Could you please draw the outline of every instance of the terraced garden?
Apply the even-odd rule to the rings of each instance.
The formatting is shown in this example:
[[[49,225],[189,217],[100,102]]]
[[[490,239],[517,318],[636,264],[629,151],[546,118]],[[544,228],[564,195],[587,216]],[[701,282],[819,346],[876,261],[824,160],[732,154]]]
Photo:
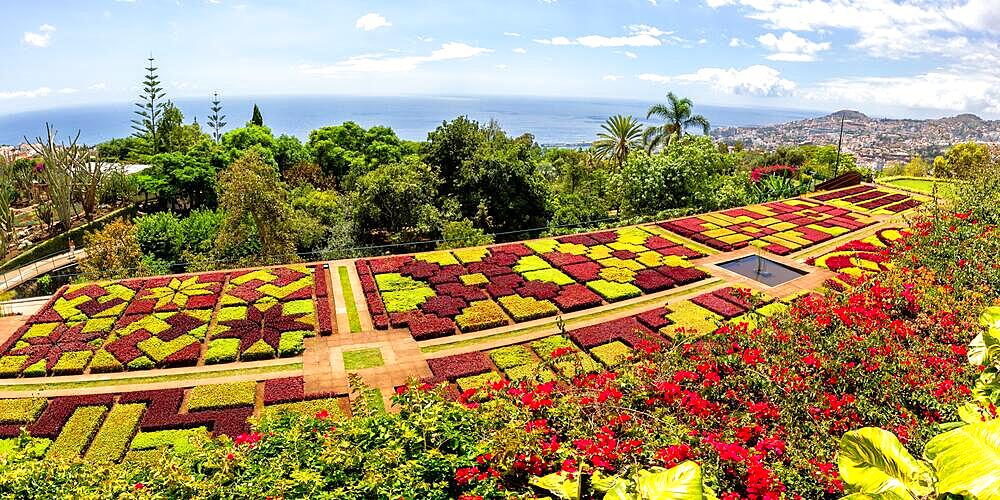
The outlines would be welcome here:
[[[447,385],[455,398],[469,398],[472,390],[501,379],[547,381],[561,375],[597,372],[629,362],[637,351],[711,333],[723,325],[756,324],[784,310],[814,287],[846,288],[862,274],[884,270],[880,251],[902,235],[896,215],[918,205],[921,199],[868,185],[634,227],[473,248],[352,260],[72,285],[61,288],[44,307],[5,337],[0,356],[0,451],[13,448],[22,429],[42,440],[45,456],[105,461],[140,460],[156,449],[186,447],[211,434],[247,439],[248,418],[288,410],[340,417],[360,407],[381,409],[383,400],[411,377]],[[733,278],[706,263],[752,247],[811,268],[809,275],[776,288]],[[358,374],[370,389],[353,387],[347,374]]]

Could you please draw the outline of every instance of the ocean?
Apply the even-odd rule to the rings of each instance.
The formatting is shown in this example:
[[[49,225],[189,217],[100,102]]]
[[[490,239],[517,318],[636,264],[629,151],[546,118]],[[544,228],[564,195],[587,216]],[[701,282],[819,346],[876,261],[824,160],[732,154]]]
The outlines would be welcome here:
[[[267,96],[258,98],[238,97],[222,99],[228,129],[237,128],[249,120],[254,102],[260,107],[265,123],[276,134],[290,134],[305,140],[310,130],[351,120],[366,128],[376,125],[390,125],[402,139],[425,140],[429,132],[445,121],[464,114],[482,123],[494,118],[510,134],[532,133],[541,145],[583,145],[592,142],[608,116],[625,113],[644,120],[650,101],[527,97],[365,97],[331,96]],[[90,144],[130,135],[134,103],[124,102],[24,112],[0,116],[0,144],[19,144],[26,135],[30,140],[45,133],[45,122],[51,123],[63,137],[80,131],[80,142]],[[696,112],[705,115],[713,126],[750,126],[774,124],[824,115],[824,112],[781,109],[728,107],[695,104]],[[184,114],[187,123],[196,118],[205,128],[211,99],[184,99],[174,101]]]

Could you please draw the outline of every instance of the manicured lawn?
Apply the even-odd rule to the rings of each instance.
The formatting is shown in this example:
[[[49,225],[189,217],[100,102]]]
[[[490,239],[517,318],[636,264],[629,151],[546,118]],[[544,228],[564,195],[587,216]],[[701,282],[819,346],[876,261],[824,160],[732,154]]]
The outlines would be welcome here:
[[[939,194],[946,197],[952,195],[954,191],[954,182],[946,180],[931,178],[896,178],[880,181],[880,183],[899,188],[928,194],[932,194],[936,183]]]
[[[383,366],[384,364],[380,349],[374,348],[346,351],[343,354],[345,370],[356,370]]]
[[[348,267],[340,266],[338,270],[341,286],[349,321],[350,329],[353,334],[361,331],[361,327],[360,320],[356,304],[354,300],[353,290],[349,278]]]

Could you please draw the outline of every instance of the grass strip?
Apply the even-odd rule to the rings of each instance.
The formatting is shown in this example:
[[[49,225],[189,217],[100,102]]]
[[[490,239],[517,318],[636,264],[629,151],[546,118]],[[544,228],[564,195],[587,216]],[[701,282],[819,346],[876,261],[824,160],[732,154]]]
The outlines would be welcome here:
[[[353,288],[350,282],[348,269],[344,266],[339,266],[338,271],[341,287],[349,322],[351,333],[357,333],[361,331],[361,324],[356,304],[354,298]]]
[[[304,364],[300,361],[298,362],[279,365],[206,372],[201,372],[133,378],[67,382],[58,382],[18,385],[0,385],[0,391],[40,391],[95,387],[99,387],[167,382],[206,379],[238,375],[250,375],[302,370]]]
[[[514,337],[551,329],[555,326],[555,322],[509,331],[487,336],[456,341],[448,343],[421,347],[421,352],[427,354],[489,342],[501,339]],[[661,304],[666,300],[678,296],[697,292],[717,285],[722,280],[718,278],[711,278],[698,286],[662,296],[654,297],[624,306],[622,308],[637,308],[652,304]],[[621,308],[616,308],[592,313],[564,320],[568,330],[578,323],[609,314]]]

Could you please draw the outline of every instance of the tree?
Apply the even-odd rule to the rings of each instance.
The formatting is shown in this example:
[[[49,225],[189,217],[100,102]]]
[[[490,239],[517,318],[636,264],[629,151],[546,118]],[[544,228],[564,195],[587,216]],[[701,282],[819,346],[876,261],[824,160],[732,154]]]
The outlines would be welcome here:
[[[15,194],[14,167],[15,161],[12,155],[8,155],[5,151],[0,151],[0,260],[6,256],[8,248],[14,236],[15,224],[14,214],[11,206],[13,198]]]
[[[295,236],[291,229],[292,211],[287,201],[287,193],[275,167],[266,160],[258,149],[254,148],[244,153],[218,176],[219,202],[224,214],[216,242],[216,248],[224,252],[231,247],[239,247],[255,234],[260,246],[259,260],[265,262],[287,262],[298,258],[295,252]]]
[[[207,125],[212,131],[212,135],[215,142],[219,142],[222,136],[221,133],[222,128],[226,125],[225,119],[226,115],[222,114],[223,109],[221,102],[218,97],[218,93],[214,93],[211,108],[211,114],[209,115]]]
[[[91,149],[87,151],[89,155],[80,162],[74,164],[72,170],[73,181],[85,215],[88,221],[92,221],[96,212],[100,197],[100,192],[106,178],[114,169],[113,165],[102,160],[96,150]]]
[[[441,239],[444,240],[438,243],[437,249],[441,250],[488,245],[495,243],[492,235],[487,234],[481,229],[474,227],[473,222],[467,219],[463,219],[458,221],[452,221],[444,222],[441,227]]]
[[[80,132],[68,143],[56,143],[57,131],[46,122],[47,139],[37,138],[33,143],[25,137],[25,141],[42,160],[41,176],[46,184],[46,188],[49,199],[54,207],[61,229],[68,230],[72,227],[73,218],[76,214],[73,204],[73,200],[75,192],[74,179],[74,170],[80,165],[87,161],[90,152],[83,146],[78,144]]]
[[[935,158],[934,165],[934,175],[938,177],[956,177],[966,179],[973,178],[977,172],[983,171],[989,164],[991,160],[990,152],[986,145],[970,141],[963,143],[956,144],[947,150],[943,156]]]
[[[454,187],[463,163],[472,158],[473,154],[485,140],[484,134],[477,122],[470,120],[465,116],[461,116],[449,122],[444,122],[433,131],[429,133],[426,141],[423,146],[422,156],[424,161],[434,169],[443,183],[441,190],[443,194],[455,194]]]
[[[262,127],[264,124],[263,118],[260,110],[256,103],[254,105],[252,115],[249,125],[254,125]]]
[[[389,127],[373,127],[367,131],[355,123],[348,121],[338,126],[324,127],[311,132],[307,146],[314,160],[326,174],[338,177],[343,185],[350,187],[356,179],[377,167],[402,160],[404,151],[404,145]]]
[[[136,229],[136,240],[143,254],[168,262],[176,262],[179,256],[180,240],[180,220],[173,212],[158,212],[137,218],[134,222]]]
[[[633,116],[616,115],[607,119],[601,128],[605,131],[598,134],[598,140],[593,143],[593,147],[599,156],[611,162],[616,169],[620,168],[628,156],[629,152],[638,147],[642,136],[642,126]]]
[[[189,125],[184,125],[184,115],[172,102],[167,101],[157,128],[157,133],[160,138],[160,152],[182,152],[186,151],[199,141],[204,135],[201,130],[200,126],[196,121]]]
[[[161,85],[154,64],[154,58],[150,57],[139,100],[135,104],[139,109],[134,113],[140,118],[132,120],[132,127],[135,131],[135,136],[146,140],[153,154],[159,153],[158,125],[166,105],[163,99],[166,95]]]
[[[651,155],[643,151],[632,152],[621,170],[612,177],[612,188],[620,210],[625,215],[653,215],[665,210],[680,208],[705,209],[712,207],[717,176],[726,169],[725,159],[708,137],[684,137],[662,155]]]
[[[89,280],[127,278],[143,274],[144,270],[142,263],[142,252],[136,237],[136,229],[134,225],[118,218],[98,231],[87,233],[84,238],[87,253],[87,257],[80,262],[80,268]]]
[[[651,132],[648,142],[652,143],[652,149],[669,145],[671,142],[684,136],[687,128],[697,126],[702,128],[704,135],[708,135],[710,127],[708,120],[703,115],[692,115],[693,109],[693,102],[688,98],[680,98],[668,91],[666,103],[653,104],[647,111],[647,119],[655,117],[665,120],[663,125],[651,128],[656,132]]]
[[[292,167],[302,163],[310,162],[311,158],[306,149],[298,138],[293,136],[283,134],[274,140],[273,150],[274,158],[280,171],[284,172]]]
[[[369,237],[373,234],[385,235],[398,241],[409,241],[412,235],[421,235],[426,233],[435,221],[428,220],[428,216],[436,213],[433,203],[437,195],[439,182],[438,178],[431,168],[414,156],[409,156],[404,161],[378,167],[357,179],[356,186],[356,199],[354,207],[354,218],[359,228],[363,228]]]
[[[216,175],[216,170],[209,160],[199,155],[178,153],[161,153],[149,159],[153,168],[149,171],[138,174],[139,181],[144,187],[147,192],[155,193],[162,199],[168,201],[172,204],[178,200],[186,200],[186,206],[192,207],[210,205],[214,202]]]

